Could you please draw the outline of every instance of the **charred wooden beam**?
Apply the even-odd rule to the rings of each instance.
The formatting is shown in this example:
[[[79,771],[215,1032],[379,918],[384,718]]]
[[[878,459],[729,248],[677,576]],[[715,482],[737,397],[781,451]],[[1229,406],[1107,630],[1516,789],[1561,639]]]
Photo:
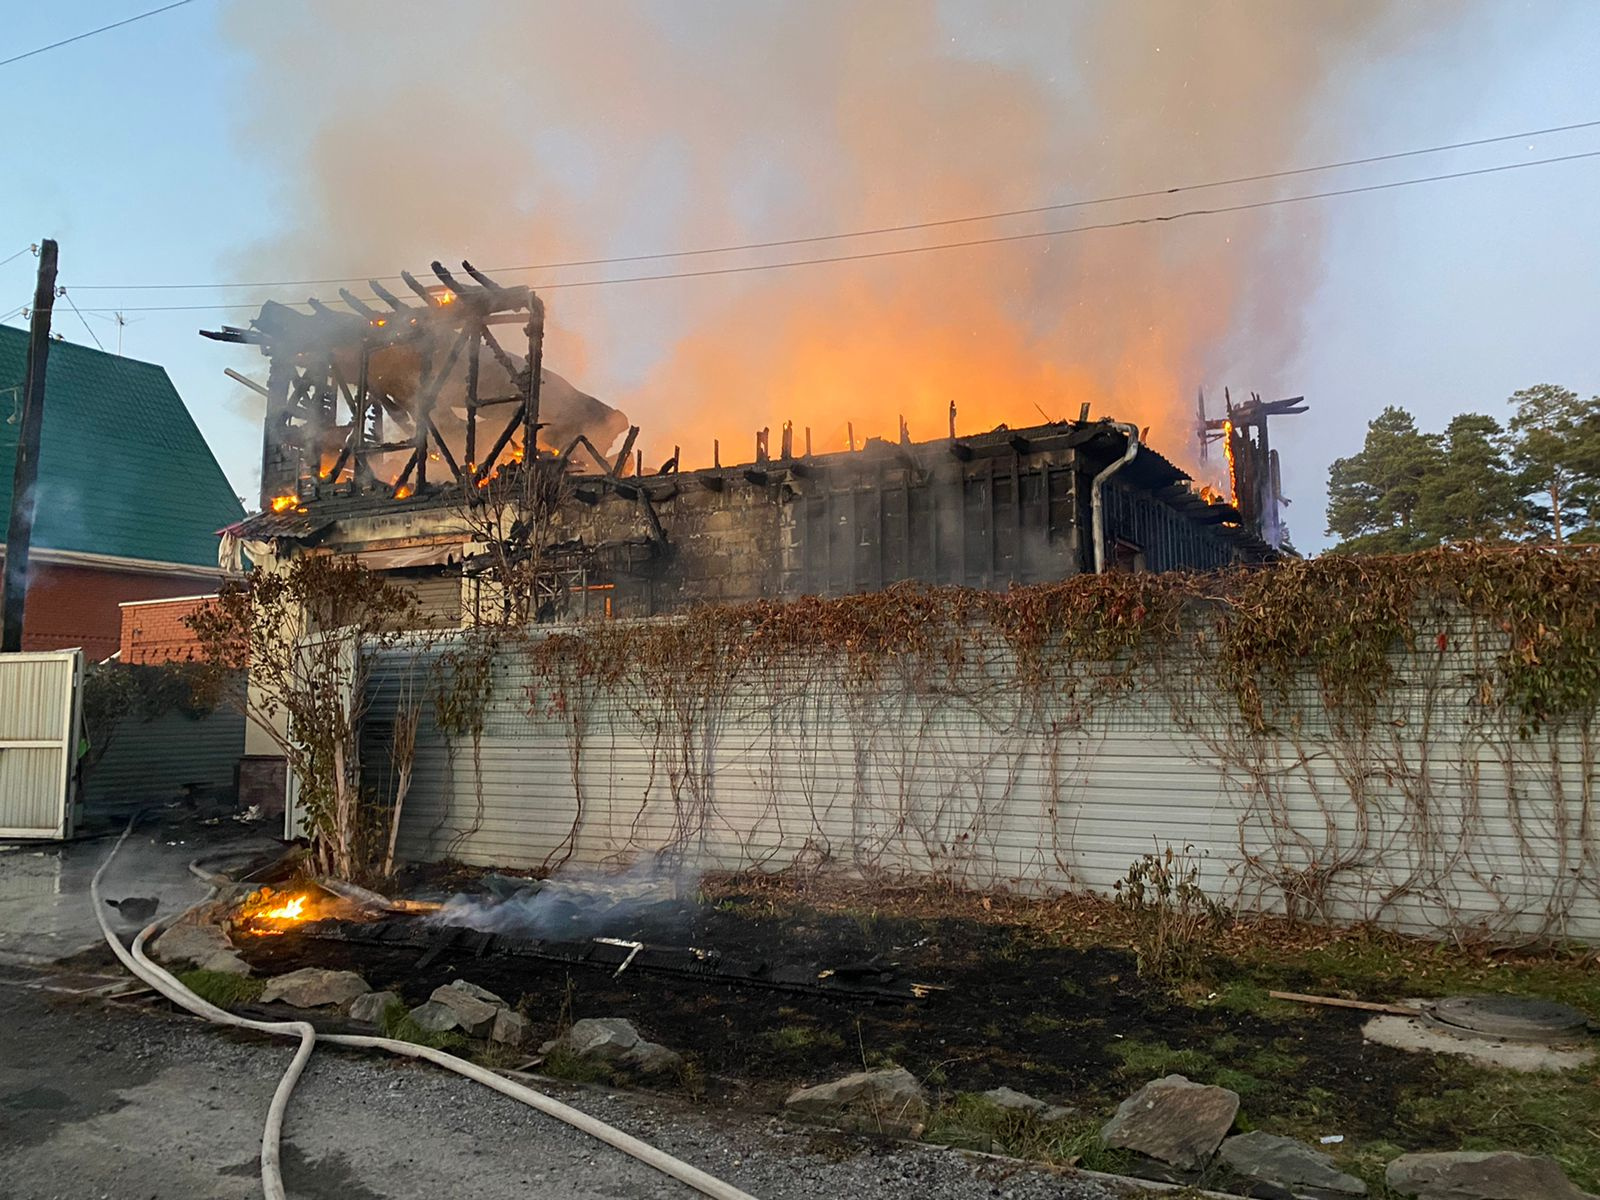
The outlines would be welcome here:
[[[622,448],[615,460],[614,466],[610,469],[609,474],[620,477],[629,457],[641,428],[637,426],[630,426]]]
[[[474,267],[470,262],[463,260],[461,266],[477,283],[487,290],[494,292],[501,292],[505,290],[488,276]]]
[[[520,426],[523,418],[523,411],[520,407],[509,420],[491,448],[483,463],[478,465],[475,472],[475,481],[481,481],[496,464],[501,454]]]
[[[338,292],[342,300],[355,312],[371,320],[385,320],[385,316],[369,306],[346,288],[340,287]]]
[[[401,271],[401,278],[412,291],[419,296],[430,309],[437,308],[435,296],[408,271]]]
[[[255,392],[265,398],[270,398],[270,392],[266,387],[231,368],[224,368],[224,374],[231,379]]]
[[[958,461],[965,462],[972,461],[973,453],[971,446],[959,441],[950,441],[949,446],[949,451]]]
[[[525,368],[525,364],[520,364],[508,353],[502,348],[486,327],[482,332],[482,341],[496,361],[512,380],[516,380]],[[526,396],[514,398],[525,403]]]
[[[411,313],[415,311],[411,306],[405,304],[396,296],[375,280],[370,280],[369,285],[375,295],[394,310],[400,313]]]

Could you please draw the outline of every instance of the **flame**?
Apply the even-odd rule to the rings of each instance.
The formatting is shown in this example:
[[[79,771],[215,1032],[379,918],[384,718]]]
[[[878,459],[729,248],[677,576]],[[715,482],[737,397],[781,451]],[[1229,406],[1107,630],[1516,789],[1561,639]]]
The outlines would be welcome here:
[[[1230,419],[1225,421],[1222,428],[1224,449],[1228,467],[1228,478],[1230,494],[1233,503],[1237,506],[1239,494],[1237,470],[1233,440],[1234,428]]]
[[[235,922],[235,926],[255,935],[275,935],[283,933],[289,925],[310,919],[314,916],[308,909],[311,897],[305,893],[290,895],[265,887],[245,898],[240,905]]]
[[[441,307],[450,305],[455,302],[457,298],[454,292],[446,288],[437,291],[433,293],[433,297],[436,304]]]
[[[271,512],[282,513],[298,505],[298,497],[292,494],[285,494],[273,498],[270,503]]]
[[[295,896],[283,905],[269,909],[257,914],[258,919],[287,920],[292,921],[300,919],[306,903],[306,896]]]
[[[394,499],[404,499],[410,497],[413,493],[413,489],[409,486],[402,486],[395,490]]]

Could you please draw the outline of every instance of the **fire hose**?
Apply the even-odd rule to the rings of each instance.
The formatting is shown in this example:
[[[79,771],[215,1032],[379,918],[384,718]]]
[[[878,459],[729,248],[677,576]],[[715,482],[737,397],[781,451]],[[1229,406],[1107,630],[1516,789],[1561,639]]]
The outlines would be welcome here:
[[[100,881],[140,818],[136,813],[90,882],[91,900],[105,940],[121,963],[134,975],[180,1007],[215,1023],[299,1040],[299,1047],[274,1092],[263,1130],[261,1149],[261,1181],[266,1200],[287,1200],[280,1167],[281,1132],[288,1101],[317,1041],[354,1048],[379,1049],[403,1056],[424,1059],[488,1087],[582,1131],[715,1200],[756,1200],[749,1194],[560,1101],[444,1051],[406,1041],[375,1036],[320,1034],[305,1021],[261,1021],[238,1016],[201,999],[143,952],[149,937],[208,902],[216,890],[216,878],[191,863],[191,871],[211,885],[211,893],[202,901],[172,918],[154,920],[140,931],[129,950],[111,930],[100,895]]]

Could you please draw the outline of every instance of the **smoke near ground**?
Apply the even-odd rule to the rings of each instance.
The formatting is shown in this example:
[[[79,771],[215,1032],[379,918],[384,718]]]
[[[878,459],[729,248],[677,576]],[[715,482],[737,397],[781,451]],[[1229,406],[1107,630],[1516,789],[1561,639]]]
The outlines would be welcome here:
[[[410,0],[237,2],[226,25],[245,62],[247,134],[281,168],[283,229],[241,253],[237,268],[267,279],[415,270],[437,256],[496,268],[746,242],[950,218],[1270,171],[1320,160],[1305,147],[1350,149],[1330,128],[1340,76],[1374,54],[1403,47],[1422,19],[1381,0],[1294,6],[1172,0],[1126,4],[829,3],[666,4],[490,2],[448,6]],[[1301,332],[1301,309],[1319,274],[1321,223],[1312,204],[1181,222],[831,265],[600,287],[550,288],[549,366],[643,425],[646,459],[659,462],[681,443],[686,466],[708,462],[715,437],[727,462],[751,457],[754,430],[792,420],[819,451],[843,447],[847,433],[895,437],[903,414],[915,439],[943,435],[953,399],[963,432],[1075,414],[1080,405],[1152,426],[1156,447],[1186,459],[1196,386],[1279,389]],[[1300,180],[852,240],[726,255],[506,273],[506,281],[545,285],[763,263],[1072,226],[1307,190]]]
[[[646,933],[662,934],[683,927],[694,904],[701,871],[670,856],[645,856],[620,873],[570,865],[546,880],[489,875],[483,891],[455,894],[427,919],[434,923],[526,938],[556,940],[581,940],[597,936],[626,937]]]

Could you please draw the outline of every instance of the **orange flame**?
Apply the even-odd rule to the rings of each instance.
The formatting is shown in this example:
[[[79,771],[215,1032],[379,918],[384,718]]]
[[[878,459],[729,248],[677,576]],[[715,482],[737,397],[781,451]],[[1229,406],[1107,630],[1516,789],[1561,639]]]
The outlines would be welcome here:
[[[1233,440],[1234,429],[1231,420],[1226,420],[1223,425],[1223,442],[1228,469],[1230,495],[1233,503],[1237,506],[1239,494],[1237,470]]]
[[[306,896],[295,896],[283,905],[265,910],[257,915],[260,919],[283,920],[293,921],[300,919],[306,903]]]
[[[275,513],[281,513],[295,507],[299,500],[293,493],[275,497],[270,502],[271,511]]]

